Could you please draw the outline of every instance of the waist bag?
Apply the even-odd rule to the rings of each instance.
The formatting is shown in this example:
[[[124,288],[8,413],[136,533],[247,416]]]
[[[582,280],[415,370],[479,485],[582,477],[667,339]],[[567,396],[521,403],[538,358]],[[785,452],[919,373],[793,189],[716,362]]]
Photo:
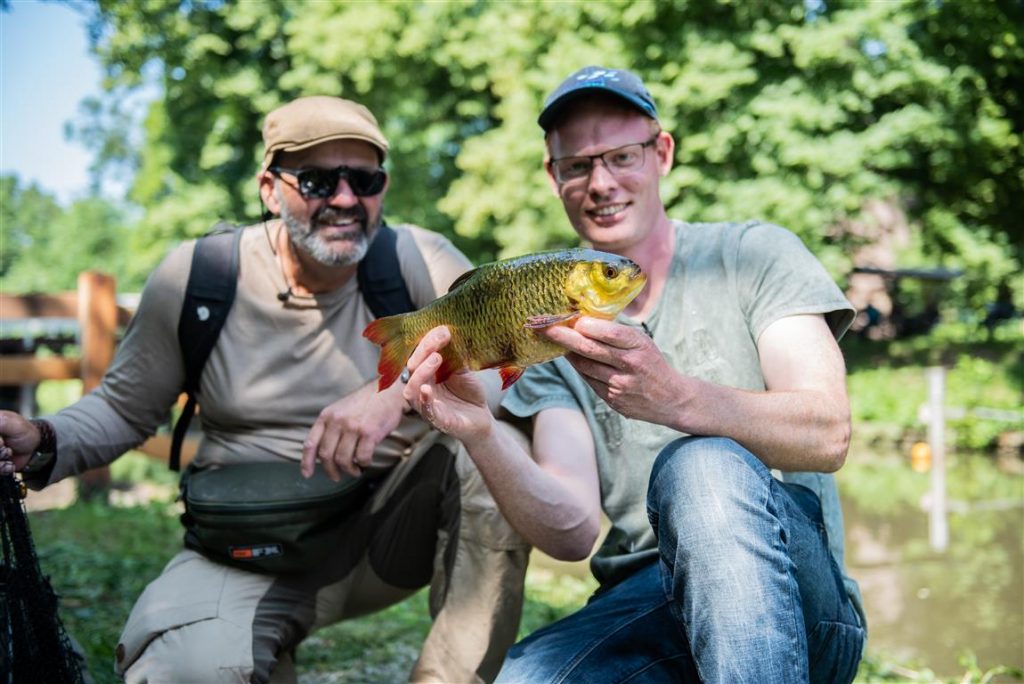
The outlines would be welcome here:
[[[319,468],[312,478],[306,479],[301,475],[298,462],[253,462],[199,470],[189,468],[181,479],[181,498],[185,506],[182,522],[186,528],[185,545],[215,561],[250,570],[278,574],[288,574],[311,569],[321,562],[340,541],[340,524],[367,501],[372,490],[371,479],[345,477],[339,482],[333,482]]]

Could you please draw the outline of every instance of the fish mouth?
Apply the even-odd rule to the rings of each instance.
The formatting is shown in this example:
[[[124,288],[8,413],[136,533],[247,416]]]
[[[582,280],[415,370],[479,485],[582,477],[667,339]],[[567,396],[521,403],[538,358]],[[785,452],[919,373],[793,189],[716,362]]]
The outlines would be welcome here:
[[[647,278],[638,265],[632,263],[628,275],[629,285],[621,291],[610,301],[603,303],[595,300],[597,295],[588,298],[587,313],[611,319],[626,307],[640,292],[646,284]]]

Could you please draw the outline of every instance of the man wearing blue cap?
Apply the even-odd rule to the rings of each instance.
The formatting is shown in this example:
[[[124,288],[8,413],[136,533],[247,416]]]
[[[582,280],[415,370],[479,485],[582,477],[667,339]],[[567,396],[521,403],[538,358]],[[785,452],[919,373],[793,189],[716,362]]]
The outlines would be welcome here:
[[[584,317],[573,326],[553,326],[540,333],[570,350],[565,358],[529,368],[504,399],[504,409],[533,423],[531,454],[496,430],[473,375],[462,372],[438,387],[430,378],[449,335],[443,327],[431,332],[409,362],[414,371],[404,396],[436,426],[463,441],[509,521],[534,546],[565,560],[587,557],[598,534],[602,509],[612,526],[590,564],[601,588],[582,610],[529,636],[511,649],[498,680],[512,682],[702,681],[707,682],[850,682],[855,676],[865,640],[865,624],[857,584],[844,575],[842,518],[832,473],[844,464],[849,443],[850,420],[843,359],[837,344],[855,312],[818,261],[789,230],[761,222],[699,224],[669,219],[659,194],[659,181],[673,166],[674,140],[660,125],[653,99],[637,76],[625,70],[589,66],[571,75],[548,97],[538,121],[546,133],[548,179],[579,236],[593,247],[630,257],[648,274],[648,286],[613,323]]]

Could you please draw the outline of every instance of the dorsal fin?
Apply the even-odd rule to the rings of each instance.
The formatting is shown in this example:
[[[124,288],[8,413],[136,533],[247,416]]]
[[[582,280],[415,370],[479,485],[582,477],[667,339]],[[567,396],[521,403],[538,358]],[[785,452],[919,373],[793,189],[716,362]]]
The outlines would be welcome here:
[[[448,289],[448,293],[454,292],[457,288],[461,286],[469,279],[480,269],[475,268],[471,270],[464,273],[454,281]]]

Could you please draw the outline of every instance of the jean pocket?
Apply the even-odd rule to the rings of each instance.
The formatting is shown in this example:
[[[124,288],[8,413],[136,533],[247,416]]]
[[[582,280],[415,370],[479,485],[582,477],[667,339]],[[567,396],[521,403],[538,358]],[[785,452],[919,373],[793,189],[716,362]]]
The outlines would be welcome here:
[[[809,651],[810,683],[847,684],[852,681],[856,675],[863,650],[866,632],[861,627],[834,621],[820,621],[811,632],[808,641]]]

